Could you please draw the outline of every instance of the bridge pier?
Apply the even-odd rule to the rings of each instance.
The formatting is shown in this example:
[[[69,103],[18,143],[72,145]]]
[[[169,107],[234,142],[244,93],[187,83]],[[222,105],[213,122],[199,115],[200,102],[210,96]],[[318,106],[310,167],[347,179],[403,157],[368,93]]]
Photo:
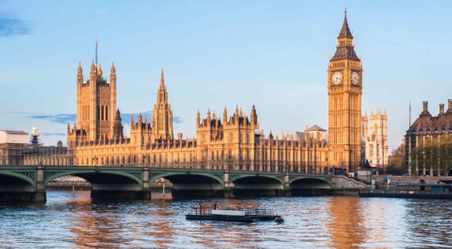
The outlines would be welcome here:
[[[284,183],[283,190],[281,195],[286,196],[291,196],[290,179],[289,175],[287,172],[284,177]]]
[[[36,180],[35,178],[36,184],[36,191],[33,195],[33,202],[44,203],[46,202],[46,192],[45,188],[44,171],[44,167],[42,166],[37,166],[36,175],[35,174]]]
[[[225,171],[223,175],[223,180],[224,184],[223,189],[223,197],[226,198],[233,198],[234,196],[234,184],[232,183],[230,183],[229,176],[229,172],[227,171]]]
[[[11,177],[0,175],[0,202],[25,202],[46,203],[46,194],[44,180],[44,171],[43,166],[38,166],[31,169],[27,172],[27,177],[29,177],[27,181],[23,179]]]
[[[143,173],[143,184],[142,189],[143,187],[142,194],[143,200],[151,200],[151,196],[150,179],[150,173],[149,168],[144,168]]]

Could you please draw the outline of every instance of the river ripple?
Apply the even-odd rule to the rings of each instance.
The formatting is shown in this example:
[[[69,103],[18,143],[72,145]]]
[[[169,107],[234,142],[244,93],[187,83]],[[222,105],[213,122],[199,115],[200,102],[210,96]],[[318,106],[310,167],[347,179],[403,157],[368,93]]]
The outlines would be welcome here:
[[[273,208],[283,215],[285,222],[279,225],[272,222],[259,222],[247,224],[219,222],[187,221],[184,215],[200,200],[115,202],[92,202],[88,192],[76,192],[75,197],[69,192],[48,192],[48,202],[43,205],[10,205],[0,204],[0,248],[452,248],[452,201],[442,200],[399,199],[343,197],[289,197],[242,199],[225,199],[207,200],[228,207]]]

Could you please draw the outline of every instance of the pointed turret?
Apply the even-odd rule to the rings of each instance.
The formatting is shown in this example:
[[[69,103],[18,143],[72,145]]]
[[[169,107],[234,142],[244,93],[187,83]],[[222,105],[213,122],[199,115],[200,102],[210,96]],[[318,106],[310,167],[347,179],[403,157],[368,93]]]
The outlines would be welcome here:
[[[348,38],[353,39],[353,36],[349,28],[348,22],[347,19],[347,12],[345,9],[344,14],[343,24],[340,33],[339,33],[337,38]]]
[[[250,115],[250,120],[251,124],[256,125],[257,123],[257,115],[256,110],[254,105],[253,104]]]
[[[112,64],[110,72],[110,82],[114,84],[116,84],[116,69],[113,61]]]
[[[160,80],[159,90],[165,90],[166,88],[165,89],[164,78],[164,71],[162,67],[161,71],[161,75]]]
[[[162,67],[160,80],[160,84],[157,93],[157,103],[155,103],[152,116],[152,134],[155,139],[173,139],[173,116],[172,112],[171,107],[168,102],[168,93],[167,93],[164,81],[164,72]]]
[[[163,67],[161,73],[160,83],[157,95],[157,103],[168,103],[168,96],[165,85],[164,80],[164,74]]]
[[[91,66],[90,67],[90,75],[95,75],[97,74],[96,70],[97,72],[96,68],[96,66],[93,59]]]
[[[225,123],[226,125],[228,117],[227,110],[226,106],[225,106],[223,111],[223,115],[222,119],[224,120],[222,120],[224,125]]]
[[[345,11],[344,16],[342,27],[338,35],[337,40],[337,47],[336,51],[334,55],[331,59],[330,61],[345,60],[345,59],[357,61],[360,61],[359,57],[357,56],[355,50],[354,52],[353,36],[351,32],[348,24],[347,15],[347,11]]]
[[[79,62],[77,70],[77,81],[78,83],[82,83],[83,81],[83,71],[82,69],[81,62]]]
[[[81,63],[79,60],[78,69],[78,74],[81,75],[82,73],[82,68]]]
[[[113,130],[113,139],[116,140],[122,140],[124,137],[123,132],[123,128],[122,121],[119,109],[117,109],[115,116]],[[133,117],[131,117],[131,124],[133,121]]]
[[[200,115],[199,108],[196,114],[196,119],[197,127],[200,123]]]
[[[141,113],[139,113],[138,118],[138,124],[140,128],[142,124],[142,117]]]
[[[112,62],[111,71],[110,75],[111,74],[112,75],[116,75],[116,70],[114,62]]]

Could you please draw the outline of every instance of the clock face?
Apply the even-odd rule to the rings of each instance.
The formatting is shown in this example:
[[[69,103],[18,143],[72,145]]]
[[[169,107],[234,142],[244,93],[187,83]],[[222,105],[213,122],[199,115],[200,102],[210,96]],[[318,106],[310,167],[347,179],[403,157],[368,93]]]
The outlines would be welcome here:
[[[359,76],[358,72],[352,72],[351,77],[351,81],[353,85],[357,86],[359,84],[359,80],[360,76]]]
[[[342,81],[342,73],[338,71],[336,72],[334,72],[331,77],[332,83],[335,85],[339,85]]]

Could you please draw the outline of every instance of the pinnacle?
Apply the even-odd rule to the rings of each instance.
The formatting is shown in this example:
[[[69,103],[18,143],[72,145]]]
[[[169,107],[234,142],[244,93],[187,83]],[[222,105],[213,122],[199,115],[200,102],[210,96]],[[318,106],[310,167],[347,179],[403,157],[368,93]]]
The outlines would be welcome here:
[[[164,71],[162,66],[161,72],[160,85],[159,89],[160,88],[161,89],[165,89],[164,78]]]
[[[348,22],[347,19],[347,12],[345,9],[344,14],[344,18],[342,27],[340,32],[338,36],[338,38],[353,38],[353,36],[349,28]]]

